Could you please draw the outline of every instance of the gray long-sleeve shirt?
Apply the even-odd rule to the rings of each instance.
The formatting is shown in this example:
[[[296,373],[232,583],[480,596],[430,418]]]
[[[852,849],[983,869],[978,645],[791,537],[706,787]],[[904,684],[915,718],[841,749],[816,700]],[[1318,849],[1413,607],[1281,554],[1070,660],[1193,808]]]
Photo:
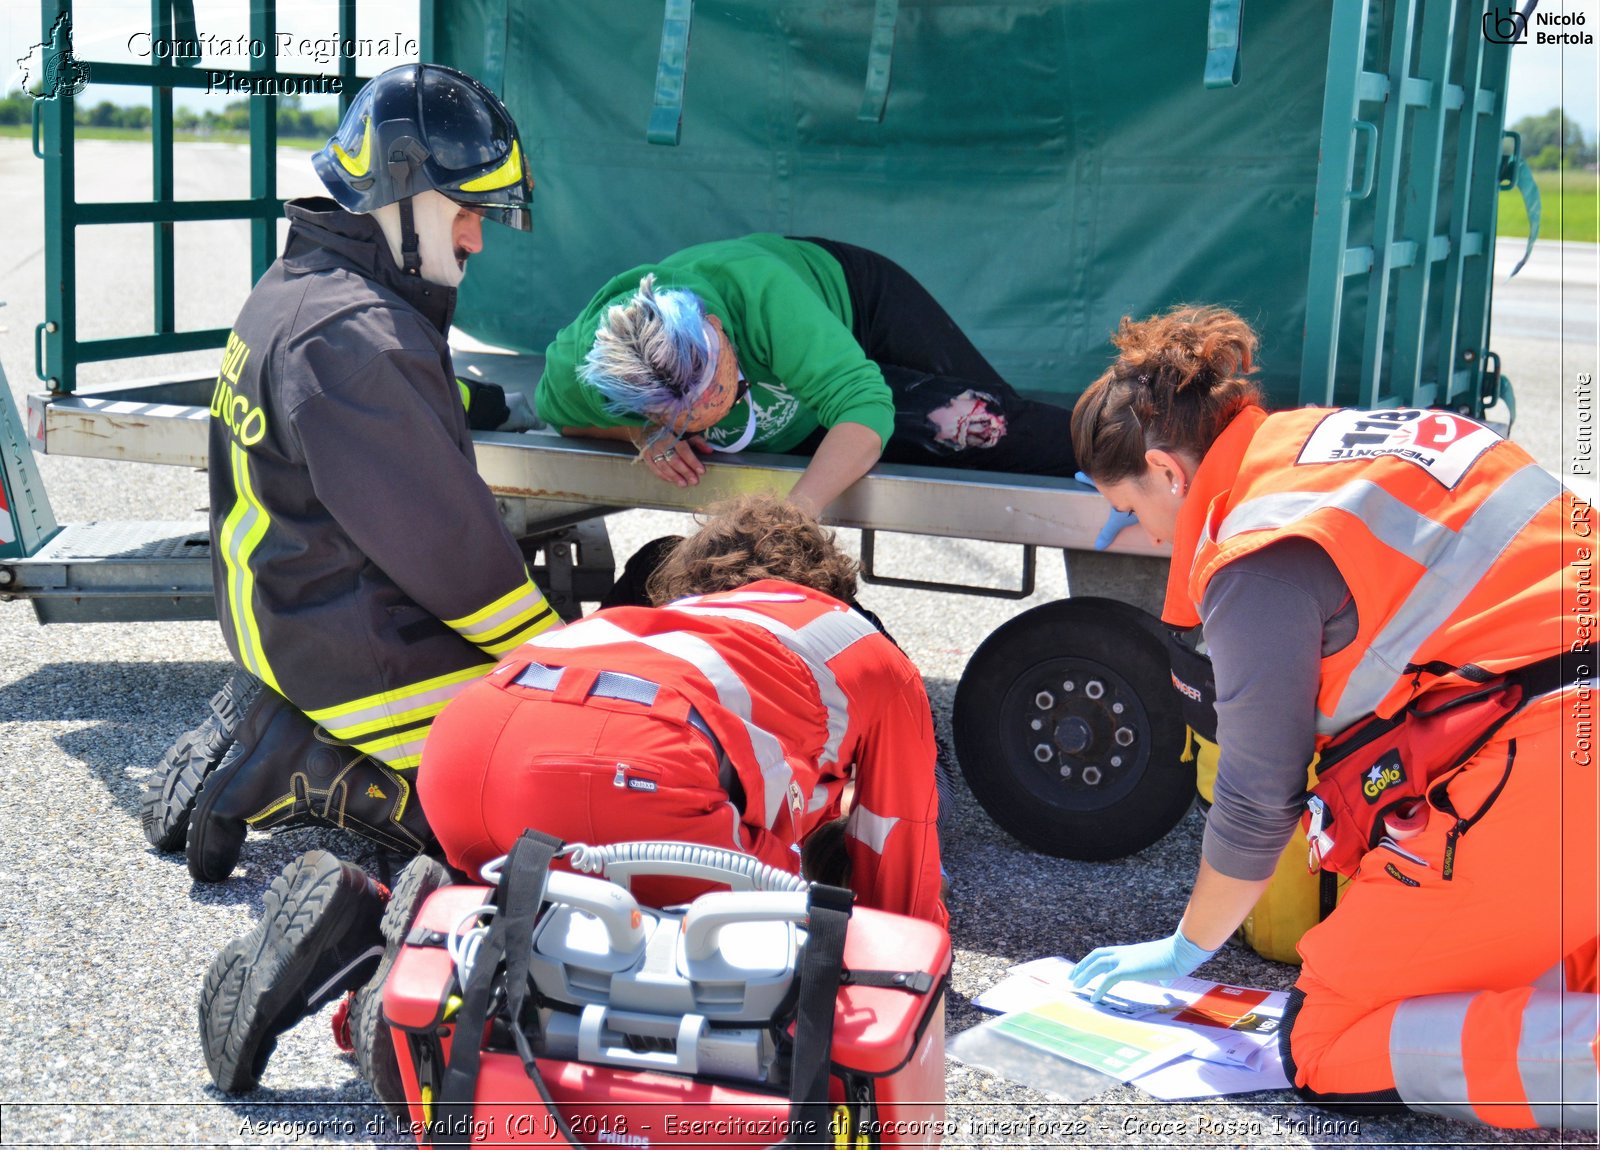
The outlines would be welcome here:
[[[1203,858],[1222,874],[1247,881],[1270,877],[1303,809],[1307,767],[1314,751],[1315,710],[1322,658],[1343,648],[1355,637],[1358,619],[1348,587],[1329,554],[1308,540],[1291,537],[1228,564],[1210,580],[1201,604],[1204,633],[1216,675],[1219,767],[1202,847]]]

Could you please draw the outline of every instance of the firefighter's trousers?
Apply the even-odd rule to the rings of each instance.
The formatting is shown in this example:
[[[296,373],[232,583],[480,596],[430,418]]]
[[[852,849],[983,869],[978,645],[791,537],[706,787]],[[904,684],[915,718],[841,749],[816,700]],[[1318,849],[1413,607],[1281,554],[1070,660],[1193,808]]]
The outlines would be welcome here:
[[[1513,719],[1448,782],[1449,812],[1434,808],[1423,833],[1398,845],[1418,862],[1382,845],[1366,855],[1337,910],[1301,940],[1302,966],[1286,1040],[1297,1087],[1325,1101],[1398,1101],[1413,1109],[1505,1127],[1593,1128],[1596,1120],[1597,940],[1597,785],[1592,716],[1600,696],[1590,683],[1541,699]]]

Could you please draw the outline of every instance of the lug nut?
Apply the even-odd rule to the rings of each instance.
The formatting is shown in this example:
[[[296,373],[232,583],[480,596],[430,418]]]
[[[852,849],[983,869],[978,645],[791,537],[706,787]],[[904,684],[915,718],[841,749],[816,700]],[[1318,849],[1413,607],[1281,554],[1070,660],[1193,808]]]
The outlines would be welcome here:
[[[1048,744],[1040,743],[1034,749],[1034,755],[1037,761],[1041,763],[1047,763],[1053,760],[1055,756],[1054,748]]]
[[[1120,746],[1127,747],[1132,745],[1135,740],[1135,732],[1129,727],[1124,726],[1118,728],[1115,732],[1113,737],[1115,742]]]
[[[1035,718],[1029,721],[1030,729],[1034,731],[1039,731],[1043,729],[1043,722],[1040,718]]]
[[[1062,778],[1070,778],[1072,773],[1072,767],[1068,764],[1063,764],[1060,768],[1060,774]]]
[[[1122,765],[1123,761],[1121,756],[1112,756],[1109,761],[1110,766],[1114,768],[1120,767]]]
[[[1061,688],[1068,693],[1073,693],[1076,689],[1076,685],[1075,681],[1069,679],[1064,681]]]
[[[1039,710],[1048,711],[1052,709],[1055,705],[1054,696],[1048,691],[1040,691],[1035,698],[1035,705]]]
[[[1098,784],[1101,780],[1102,774],[1099,767],[1095,765],[1090,765],[1083,770],[1082,775],[1082,780],[1086,785],[1093,786]]]
[[[1120,715],[1125,711],[1125,706],[1121,701],[1112,703],[1111,709],[1112,713]]]
[[[1103,696],[1105,691],[1103,683],[1096,679],[1092,679],[1085,685],[1085,693],[1088,698],[1097,700]]]

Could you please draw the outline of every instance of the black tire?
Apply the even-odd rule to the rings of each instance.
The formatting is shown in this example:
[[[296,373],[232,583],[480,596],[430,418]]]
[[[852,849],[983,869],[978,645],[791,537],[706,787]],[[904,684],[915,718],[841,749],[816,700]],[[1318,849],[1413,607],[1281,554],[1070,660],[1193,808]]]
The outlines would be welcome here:
[[[992,633],[973,654],[958,685],[952,713],[957,758],[969,788],[996,824],[1029,847],[1057,857],[1097,862],[1129,855],[1158,841],[1179,822],[1195,798],[1195,764],[1182,762],[1186,733],[1158,620],[1126,604],[1110,599],[1082,598],[1049,602],[1019,615]]]

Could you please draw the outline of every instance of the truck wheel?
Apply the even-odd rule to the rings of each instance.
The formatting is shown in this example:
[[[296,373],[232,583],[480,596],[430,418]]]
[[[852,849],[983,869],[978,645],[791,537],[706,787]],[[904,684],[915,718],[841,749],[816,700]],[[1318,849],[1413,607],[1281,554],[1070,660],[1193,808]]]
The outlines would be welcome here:
[[[994,631],[973,654],[958,685],[953,708],[954,737],[959,765],[974,796],[999,826],[1031,848],[1059,857],[1098,862],[1131,854],[1159,840],[1181,820],[1195,796],[1195,764],[1180,762],[1187,734],[1170,680],[1169,662],[1156,618],[1110,598],[1057,600],[1028,610]]]

